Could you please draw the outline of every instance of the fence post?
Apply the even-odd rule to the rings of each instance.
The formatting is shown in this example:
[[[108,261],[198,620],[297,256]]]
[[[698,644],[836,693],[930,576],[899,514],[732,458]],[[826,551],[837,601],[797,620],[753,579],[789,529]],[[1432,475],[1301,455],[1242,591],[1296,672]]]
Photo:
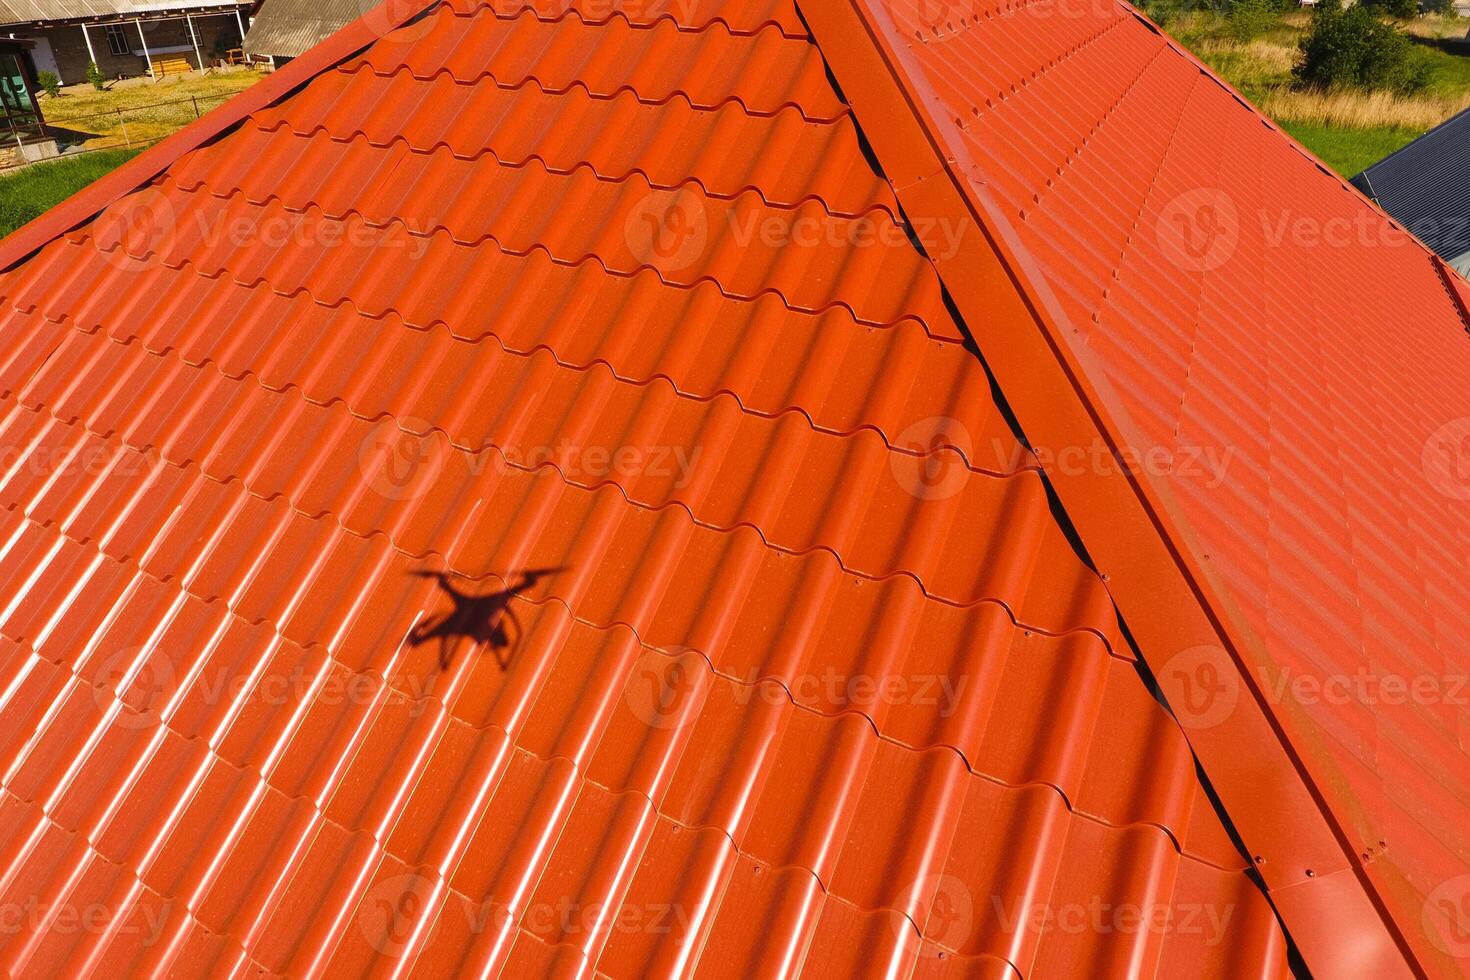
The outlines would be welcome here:
[[[195,114],[197,120],[201,115],[198,102],[198,96],[190,96],[193,103],[193,107]]]
[[[131,143],[126,124],[125,117],[121,108],[116,110],[118,115],[119,120],[127,147],[131,148]]]

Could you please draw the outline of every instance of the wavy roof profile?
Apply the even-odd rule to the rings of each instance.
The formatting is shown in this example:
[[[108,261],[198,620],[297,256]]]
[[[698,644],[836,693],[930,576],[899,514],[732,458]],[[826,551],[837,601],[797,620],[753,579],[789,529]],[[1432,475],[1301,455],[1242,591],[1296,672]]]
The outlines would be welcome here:
[[[0,245],[5,330],[0,590],[0,892],[29,917],[0,943],[9,972],[560,974],[1117,976],[1452,975],[1463,857],[1463,710],[1446,701],[1379,709],[1266,698],[1253,669],[1451,671],[1457,625],[1453,503],[1422,511],[1401,443],[1447,396],[1423,379],[1348,451],[1334,419],[1305,418],[1367,354],[1310,343],[1279,309],[1225,331],[1211,302],[1245,303],[1252,274],[1275,296],[1350,312],[1360,344],[1391,309],[1317,285],[1290,294],[1241,212],[1270,198],[1265,181],[1192,193],[1235,244],[1220,263],[1199,208],[1154,201],[1227,137],[1280,167],[1318,218],[1364,207],[1121,5],[1083,12],[1040,4],[983,10],[689,0],[671,8],[452,1],[379,9]],[[1449,377],[1460,284],[1405,248],[1395,308],[1416,309]],[[1210,472],[1107,465],[1160,446],[1219,465]],[[1317,276],[1341,275],[1305,246],[1291,254]]]

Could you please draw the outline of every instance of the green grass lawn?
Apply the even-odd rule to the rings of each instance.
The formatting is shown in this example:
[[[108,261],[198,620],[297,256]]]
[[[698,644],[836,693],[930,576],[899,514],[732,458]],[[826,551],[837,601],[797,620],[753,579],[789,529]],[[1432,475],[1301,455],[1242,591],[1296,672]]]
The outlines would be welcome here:
[[[136,155],[137,150],[102,150],[52,162],[35,164],[8,174],[0,174],[0,236],[6,235]]]
[[[1280,123],[1283,129],[1341,175],[1351,177],[1417,137],[1418,131],[1392,128],[1342,129],[1302,124]]]

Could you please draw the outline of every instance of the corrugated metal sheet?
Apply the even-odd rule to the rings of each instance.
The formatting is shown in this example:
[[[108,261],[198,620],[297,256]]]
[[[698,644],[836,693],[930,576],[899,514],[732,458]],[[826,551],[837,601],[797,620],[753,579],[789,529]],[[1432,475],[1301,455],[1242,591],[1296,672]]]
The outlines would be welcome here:
[[[248,53],[259,56],[296,57],[360,16],[372,5],[365,0],[266,0],[252,20],[244,41],[244,48]]]
[[[993,265],[981,277],[1016,276],[1030,302],[1029,338],[1043,338],[1069,376],[1057,375],[1113,444],[1140,458],[1110,484],[1100,474],[1064,475],[1057,486],[1135,632],[1152,632],[1141,651],[1161,678],[1184,677],[1169,693],[1249,848],[1272,856],[1261,866],[1293,934],[1341,975],[1369,975],[1389,956],[1395,973],[1470,974],[1470,706],[1470,396],[1465,284],[1125,3],[884,4],[855,0],[820,6],[833,30],[813,29],[823,50],[851,67],[852,37],[878,37],[895,83],[888,117],[852,99],[885,167],[903,166],[900,196],[911,216],[978,215],[1009,272]],[[1241,764],[1255,746],[1220,734],[1256,719],[1274,725],[1339,839],[1332,867],[1307,859],[1286,815],[1261,797],[1275,770]],[[1202,652],[1155,628],[1172,616],[1137,560],[1139,535],[1113,534],[1125,511],[1088,504],[1105,485],[1125,488],[1133,510],[1170,541],[1178,574],[1220,645]],[[1060,388],[1028,398],[1019,422],[1044,444],[1082,430],[1055,396]],[[1042,370],[1023,355],[995,371],[1014,399]],[[926,158],[920,139],[883,140],[917,106],[936,149]],[[1018,317],[995,330],[1011,350],[1023,345]],[[852,94],[866,78],[836,63],[835,78]],[[1384,942],[1357,927],[1344,902],[1371,917]]]
[[[168,11],[178,11],[220,7],[232,8],[243,5],[232,0],[189,0],[183,3],[153,2],[146,0],[0,0],[0,25],[8,25],[99,18],[130,19]]]
[[[367,972],[647,975],[1283,976],[1281,928],[1203,788],[1181,729],[1147,689],[1101,579],[1078,553],[910,233],[790,4],[687,3],[670,14],[563,12],[455,0],[310,81],[0,276],[7,343],[0,373],[0,504],[0,892],[36,915],[0,938],[0,965],[14,972],[278,973]],[[78,909],[100,924],[78,936]]]
[[[1376,201],[1380,206],[1450,263],[1470,252],[1470,112],[1462,112],[1354,177],[1353,183]]]

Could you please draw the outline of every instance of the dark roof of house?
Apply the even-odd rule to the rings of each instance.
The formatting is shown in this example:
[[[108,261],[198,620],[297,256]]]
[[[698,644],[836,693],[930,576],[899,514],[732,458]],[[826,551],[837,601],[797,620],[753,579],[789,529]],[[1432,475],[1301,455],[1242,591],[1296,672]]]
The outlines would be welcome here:
[[[244,42],[244,48],[248,53],[259,56],[296,57],[360,16],[374,5],[368,0],[266,0],[252,20]]]
[[[1351,178],[1353,183],[1414,234],[1447,260],[1455,260],[1470,250],[1470,110],[1465,110]]]
[[[1464,283],[1125,4],[699,0],[616,6],[594,0],[447,0],[372,10],[258,85],[0,243],[0,446],[0,696],[0,901],[48,911],[0,937],[0,963],[13,972],[145,972],[653,974],[1285,976],[1289,942],[1318,976],[1452,976],[1464,971],[1470,863],[1465,650],[1470,649],[1470,355]],[[106,927],[78,934],[49,912],[101,907]]]
[[[221,7],[232,8],[248,5],[234,0],[184,0],[178,3],[165,0],[0,0],[0,26],[20,25],[41,22],[56,22],[77,20],[146,18],[166,11]]]

